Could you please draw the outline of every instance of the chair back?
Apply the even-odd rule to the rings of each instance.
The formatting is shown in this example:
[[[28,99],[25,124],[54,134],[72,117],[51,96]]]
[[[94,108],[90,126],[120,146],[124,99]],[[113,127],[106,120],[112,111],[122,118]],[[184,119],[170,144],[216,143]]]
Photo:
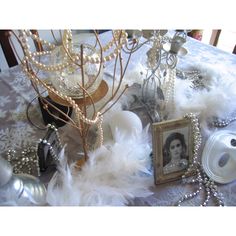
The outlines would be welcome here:
[[[11,30],[0,30],[0,43],[2,50],[3,53],[7,62],[8,66],[10,67],[14,66],[18,64],[18,62],[16,58],[15,54],[13,50],[10,42]]]
[[[235,54],[236,54],[236,45],[235,45],[232,53]]]
[[[23,52],[21,46],[18,41],[12,34],[18,30],[0,30],[0,67],[1,69],[5,69],[18,65],[20,62],[19,58],[23,58]],[[37,50],[38,51],[43,50],[41,43],[39,43],[35,41],[31,42],[30,41],[30,46],[33,50]],[[32,33],[38,35],[38,31],[36,30],[31,30]]]

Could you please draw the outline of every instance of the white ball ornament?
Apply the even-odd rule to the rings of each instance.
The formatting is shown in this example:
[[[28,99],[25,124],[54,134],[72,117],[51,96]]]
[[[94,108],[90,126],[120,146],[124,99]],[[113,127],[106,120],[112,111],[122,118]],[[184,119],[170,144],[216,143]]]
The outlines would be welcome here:
[[[122,135],[127,137],[131,137],[133,135],[137,135],[141,134],[142,130],[142,123],[139,117],[134,113],[130,111],[120,111],[115,113],[114,113],[110,120],[109,125],[110,126],[113,138],[115,138],[116,130]]]

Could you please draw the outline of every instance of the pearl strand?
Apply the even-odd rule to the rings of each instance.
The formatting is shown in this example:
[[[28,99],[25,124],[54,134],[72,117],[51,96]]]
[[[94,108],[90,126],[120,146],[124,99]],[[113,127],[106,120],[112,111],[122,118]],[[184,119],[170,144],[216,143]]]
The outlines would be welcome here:
[[[72,98],[65,95],[51,87],[46,86],[47,89],[51,92],[59,96],[63,99],[67,101],[74,109],[77,116],[79,120],[81,120],[85,123],[90,125],[94,125],[95,124],[99,121],[99,118],[101,115],[100,111],[99,113],[98,111],[94,119],[89,119],[84,116],[80,108],[79,107]],[[26,68],[23,68],[23,70],[35,83],[39,85],[40,83],[39,79],[35,76],[30,73]]]
[[[103,117],[100,113],[98,124],[97,124],[99,136],[99,146],[101,147],[103,144],[103,131],[102,127]]]
[[[71,46],[73,43],[71,42],[72,38],[72,35],[70,30],[66,30],[65,33],[65,45],[66,49],[70,54],[70,58],[67,57],[69,56],[65,56],[65,61],[59,64],[55,65],[47,65],[40,62],[34,57],[36,56],[40,56],[52,53],[50,51],[46,51],[46,53],[38,52],[34,52],[33,54],[30,50],[30,46],[28,43],[28,38],[26,37],[30,37],[33,39],[38,41],[43,44],[45,44],[51,48],[51,49],[55,49],[55,45],[43,40],[36,35],[33,34],[29,31],[23,30],[22,32],[21,30],[21,34],[19,37],[22,43],[23,48],[26,54],[25,59],[29,61],[33,64],[39,69],[46,71],[50,71],[53,72],[62,70],[70,65],[71,62],[68,60],[72,60],[72,62],[80,62],[80,55],[79,55],[75,53],[71,53]],[[108,46],[106,46],[102,49],[108,50],[116,41],[117,45],[113,52],[112,51],[109,55],[102,57],[102,62],[104,62],[109,61],[116,57],[120,52],[122,48],[127,42],[127,33],[124,31],[123,31],[118,30],[114,31],[114,38],[112,39],[112,43],[108,44]],[[87,55],[83,55],[83,59],[84,63],[89,62],[93,64],[96,64],[101,63],[101,61],[100,57],[89,56]]]
[[[39,69],[46,71],[49,71],[54,72],[60,70],[62,70],[68,66],[69,66],[69,62],[66,61],[66,62],[61,63],[54,66],[50,65],[49,66],[40,62],[37,60],[36,60],[35,56],[39,56],[44,54],[39,52],[32,53],[30,50],[30,45],[26,42],[28,42],[27,36],[29,36],[39,41],[43,44],[45,44],[51,48],[52,49],[56,48],[55,47],[55,46],[48,42],[39,38],[38,36],[33,34],[29,31],[22,30],[21,33],[21,35],[19,37],[21,40],[23,47],[24,51],[26,55],[24,58],[25,60],[29,61],[33,64]],[[46,51],[46,54],[50,54],[49,51]]]
[[[25,31],[22,31],[22,35],[23,39],[21,39],[22,44],[24,49],[25,55],[26,55],[23,60],[29,61],[39,69],[46,71],[50,71],[52,72],[60,70],[62,70],[68,66],[69,66],[69,62],[66,61],[66,62],[61,63],[54,66],[55,65],[49,65],[49,66],[40,62],[37,59],[36,61],[35,55],[38,56],[41,54],[37,53],[32,53],[30,50],[30,45],[27,43],[28,39],[23,37],[26,37],[26,35]],[[50,54],[48,53],[50,52],[46,51],[47,54]]]
[[[218,119],[220,118],[215,119],[212,123],[213,126],[221,128],[228,126],[230,123],[236,120],[236,119],[235,115],[234,117],[227,117],[224,119]]]
[[[172,69],[168,68],[167,70],[167,74],[165,78],[168,81],[164,81],[163,88],[165,99],[165,105],[164,105],[166,112],[167,110],[166,118],[166,120],[170,112],[174,112],[175,107],[174,103],[174,99],[175,83],[176,73],[176,69]]]
[[[75,109],[75,113],[77,118],[77,124],[80,130],[81,130],[81,125],[80,121],[82,120],[85,123],[91,125],[97,124],[99,137],[99,146],[102,146],[103,144],[103,131],[102,127],[103,117],[100,112],[97,112],[96,116],[95,116],[94,120],[91,120],[85,117],[82,113],[80,109],[79,110],[77,103],[73,108]]]
[[[37,40],[35,41],[42,43],[40,44],[45,45],[51,48],[52,49],[53,49],[57,46],[56,45],[49,42],[45,40],[44,40],[37,35],[38,34],[34,34],[29,30],[24,30],[25,33],[24,34],[25,36],[30,37],[34,40]]]
[[[204,201],[201,205],[202,206],[206,206],[209,202],[210,198],[214,198],[215,201],[218,206],[224,206],[223,197],[221,193],[219,193],[216,185],[213,180],[210,179],[206,174],[201,164],[198,160],[198,152],[201,145],[202,139],[199,126],[199,122],[197,117],[196,114],[190,113],[184,116],[185,118],[190,120],[191,122],[192,129],[193,135],[193,162],[182,177],[182,179],[183,183],[194,184],[198,184],[198,186],[197,190],[196,190],[191,193],[185,194],[182,198],[181,197],[177,203],[178,207],[182,205],[180,204],[196,196],[203,190],[206,192],[206,197]],[[197,176],[189,180],[187,178],[190,174],[195,172]]]
[[[94,119],[89,119],[83,115],[83,114],[79,107],[72,98],[65,95],[51,87],[47,86],[44,82],[39,80],[36,76],[28,71],[26,63],[26,60],[23,60],[22,64],[23,68],[23,70],[32,81],[39,85],[43,83],[43,85],[51,92],[57,95],[68,102],[73,108],[74,108],[77,119],[77,124],[79,129],[81,130],[80,120],[81,120],[85,123],[91,125],[97,124],[98,122],[99,136],[99,142],[101,146],[103,142],[103,132],[102,127],[100,123],[102,119],[101,117],[101,113],[99,111],[96,115]]]

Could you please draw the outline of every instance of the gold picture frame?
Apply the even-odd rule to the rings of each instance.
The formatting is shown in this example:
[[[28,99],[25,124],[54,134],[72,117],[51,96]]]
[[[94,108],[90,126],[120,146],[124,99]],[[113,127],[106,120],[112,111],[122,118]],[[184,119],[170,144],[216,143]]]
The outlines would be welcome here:
[[[154,175],[155,185],[159,184],[164,183],[175,180],[182,178],[181,177],[186,171],[188,167],[193,161],[193,138],[191,122],[189,119],[183,118],[182,119],[170,120],[162,122],[153,123],[152,127],[153,159]]]

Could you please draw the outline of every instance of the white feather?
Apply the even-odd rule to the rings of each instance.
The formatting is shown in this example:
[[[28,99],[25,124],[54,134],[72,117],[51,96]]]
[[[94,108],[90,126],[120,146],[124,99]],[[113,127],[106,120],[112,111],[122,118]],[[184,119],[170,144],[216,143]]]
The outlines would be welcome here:
[[[143,84],[143,79],[146,72],[146,68],[140,63],[137,63],[134,68],[131,69],[127,71],[127,72],[124,77],[123,81],[124,83],[129,85],[130,86],[134,83]]]
[[[103,146],[97,149],[93,152],[89,153],[89,161],[85,163],[81,171],[76,171],[73,166],[60,166],[57,172],[49,183],[48,188],[48,196],[47,200],[50,205],[81,205],[85,206],[110,205],[124,205],[128,203],[128,200],[137,197],[144,197],[152,194],[149,188],[153,183],[153,178],[150,169],[150,159],[149,155],[151,151],[150,140],[148,134],[148,127],[143,130],[142,135],[134,136],[128,140],[122,138],[122,134],[117,129],[115,136],[115,142]]]
[[[58,171],[56,172],[55,173],[48,184],[47,189],[47,201],[49,204],[53,201],[53,205],[77,205],[79,202],[79,194],[78,189],[73,189],[73,179],[71,169],[67,163],[67,159],[65,155],[65,145],[59,155],[59,164],[57,167]],[[59,197],[55,197],[59,195],[61,196]]]
[[[190,87],[191,83],[190,81],[176,80],[175,97],[175,104],[176,110],[173,114],[173,118],[181,117],[190,112],[195,112],[199,114],[199,120],[202,128],[202,132],[206,134],[210,132],[208,125],[209,122],[212,122],[214,117],[218,117],[223,119],[231,115],[236,109],[236,79],[226,72],[222,72],[216,73],[221,70],[219,68],[208,65],[203,65],[193,68],[200,70],[203,77],[203,81],[206,88],[202,90],[196,90]]]

